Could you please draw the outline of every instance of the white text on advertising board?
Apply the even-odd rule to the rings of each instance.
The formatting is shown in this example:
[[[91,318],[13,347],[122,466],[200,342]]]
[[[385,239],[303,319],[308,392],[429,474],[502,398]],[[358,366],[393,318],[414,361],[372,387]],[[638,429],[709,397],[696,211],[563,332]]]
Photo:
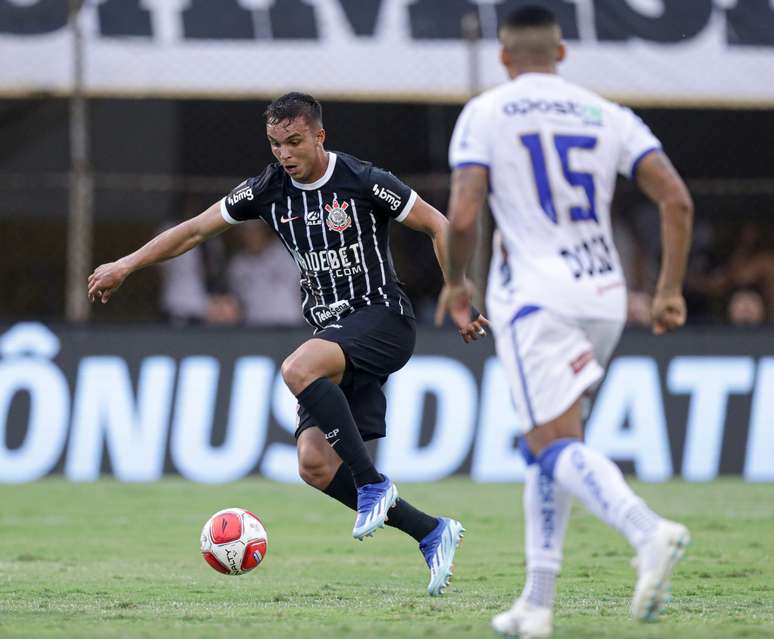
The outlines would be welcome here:
[[[131,377],[128,362],[119,355],[82,356],[70,381],[54,360],[60,348],[59,338],[42,324],[18,324],[0,338],[0,482],[25,482],[48,475],[62,458],[64,475],[75,482],[98,479],[107,454],[112,475],[123,481],[153,481],[161,478],[168,458],[174,470],[197,482],[226,482],[256,471],[278,481],[298,481],[292,434],[295,428],[295,401],[283,383],[274,359],[256,354],[237,358],[229,371],[230,388],[222,388],[223,365],[217,357],[196,355],[175,359],[163,353],[142,358],[136,380]],[[688,399],[681,473],[686,479],[701,481],[717,477],[726,429],[733,427],[747,433],[743,473],[748,480],[774,480],[774,357],[720,356],[676,356],[670,360],[663,380],[653,357],[624,355],[613,360],[587,423],[587,441],[617,461],[630,462],[639,478],[651,481],[668,480],[675,472],[664,405],[670,395]],[[378,466],[399,481],[432,481],[460,471],[470,459],[470,476],[477,481],[510,481],[523,479],[524,463],[514,443],[518,428],[504,374],[494,356],[486,361],[480,380],[460,361],[446,355],[416,356],[387,383],[389,436],[378,445]],[[30,406],[22,442],[8,446],[7,426],[12,407],[25,395]],[[733,395],[749,401],[749,424],[727,425],[727,406]],[[223,442],[213,445],[214,409],[221,392],[228,406]],[[434,421],[429,441],[420,441],[428,397],[435,399]],[[278,426],[285,433],[279,442],[269,432]]]

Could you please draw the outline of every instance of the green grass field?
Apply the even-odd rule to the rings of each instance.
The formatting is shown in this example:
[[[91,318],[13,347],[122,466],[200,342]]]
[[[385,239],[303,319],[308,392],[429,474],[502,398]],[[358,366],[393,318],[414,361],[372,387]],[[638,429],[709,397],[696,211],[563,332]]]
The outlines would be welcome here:
[[[93,484],[74,484],[54,479],[21,486],[0,486],[0,638],[121,637],[256,637],[260,638],[405,637],[488,637],[490,616],[509,605],[523,579],[519,485],[482,485],[456,479],[428,485],[400,485],[402,496],[431,512],[458,516],[469,530],[456,563],[456,576],[443,599],[425,595],[427,571],[414,541],[390,528],[361,544],[351,538],[352,515],[338,504],[308,488],[253,480],[217,487],[197,485],[176,479],[145,485],[125,485],[107,479]],[[639,492],[661,512],[690,526],[694,540],[674,579],[674,602],[657,625],[631,623],[626,612],[634,578],[628,544],[576,505],[569,530],[555,618],[556,637],[718,637],[774,637],[774,487],[727,480],[701,484],[636,485]],[[237,504],[260,514],[269,529],[269,554],[263,566],[243,577],[223,577],[205,564],[198,551],[199,530],[211,512]]]

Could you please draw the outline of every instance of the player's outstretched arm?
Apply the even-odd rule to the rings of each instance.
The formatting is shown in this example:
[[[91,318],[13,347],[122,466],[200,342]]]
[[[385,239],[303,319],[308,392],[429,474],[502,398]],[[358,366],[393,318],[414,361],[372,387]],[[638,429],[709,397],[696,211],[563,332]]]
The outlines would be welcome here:
[[[412,229],[426,233],[432,240],[436,258],[444,276],[444,282],[448,283],[447,267],[448,263],[447,236],[448,221],[439,211],[418,197],[409,214],[404,221],[405,225]],[[466,343],[485,336],[488,322],[484,316],[480,314],[473,319],[469,310],[464,326],[458,326],[459,332]]]
[[[655,151],[644,158],[637,169],[637,183],[644,193],[659,206],[661,219],[662,257],[659,277],[652,308],[652,324],[654,333],[659,335],[682,326],[686,320],[686,308],[682,290],[690,248],[693,218],[693,202],[686,186],[666,155],[660,151]]]
[[[437,325],[441,324],[446,313],[450,314],[454,323],[459,327],[469,320],[471,304],[471,286],[466,282],[465,275],[474,252],[477,240],[477,222],[486,196],[488,185],[488,169],[482,166],[470,166],[454,170],[452,177],[450,201],[448,214],[449,222],[446,232],[447,237],[446,284],[439,297],[435,320]]]
[[[218,202],[199,215],[183,222],[163,232],[136,251],[113,262],[100,265],[88,278],[88,294],[90,301],[101,300],[104,305],[112,295],[129,275],[137,270],[183,254],[207,239],[220,233],[230,226],[223,218],[220,212],[220,203]]]

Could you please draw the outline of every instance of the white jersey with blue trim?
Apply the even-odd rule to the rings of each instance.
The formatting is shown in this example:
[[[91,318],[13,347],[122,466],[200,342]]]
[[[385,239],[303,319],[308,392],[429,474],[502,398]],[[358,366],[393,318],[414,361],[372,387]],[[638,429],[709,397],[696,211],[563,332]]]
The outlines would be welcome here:
[[[497,298],[515,303],[545,307],[568,317],[619,319],[625,317],[626,291],[624,276],[612,238],[610,206],[618,173],[634,178],[640,160],[661,145],[646,125],[632,112],[554,74],[528,73],[486,92],[470,101],[459,116],[450,145],[450,162],[453,169],[475,164],[488,167],[490,183],[489,203],[497,225],[488,289]]]

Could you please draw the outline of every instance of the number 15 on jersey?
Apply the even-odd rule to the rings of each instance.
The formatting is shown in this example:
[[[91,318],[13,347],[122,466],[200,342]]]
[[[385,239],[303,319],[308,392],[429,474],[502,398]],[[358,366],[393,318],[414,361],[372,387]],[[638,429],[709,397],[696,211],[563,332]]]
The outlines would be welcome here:
[[[572,206],[569,210],[569,218],[572,222],[587,221],[598,222],[595,205],[595,188],[593,174],[574,170],[569,165],[569,153],[573,149],[593,150],[597,144],[597,138],[592,136],[556,134],[552,136],[553,146],[559,158],[564,177],[570,186],[583,188],[588,202],[588,207],[578,206]],[[559,224],[559,217],[555,206],[546,164],[546,158],[539,133],[522,134],[519,139],[529,153],[537,192],[541,207],[546,216],[555,224]]]

